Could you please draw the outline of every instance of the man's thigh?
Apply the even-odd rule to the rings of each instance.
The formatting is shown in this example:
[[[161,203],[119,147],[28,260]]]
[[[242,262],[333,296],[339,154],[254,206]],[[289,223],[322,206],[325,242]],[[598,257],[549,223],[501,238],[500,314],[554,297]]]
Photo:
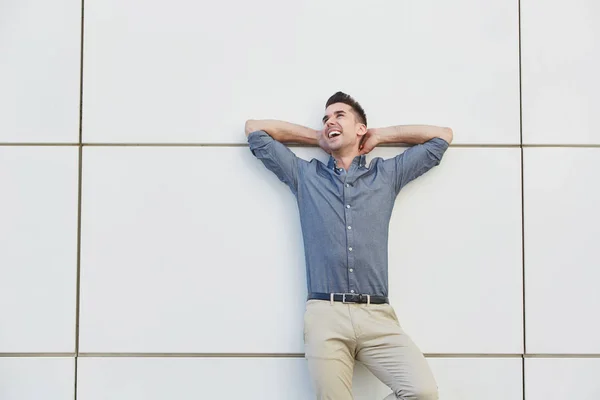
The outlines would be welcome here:
[[[353,400],[352,387],[352,383],[354,363],[354,359],[349,357],[338,360],[309,357],[307,359],[309,372],[317,400]]]
[[[400,399],[423,400],[438,400],[437,385],[429,366],[423,354],[409,336],[404,332],[399,324],[393,308],[389,305],[373,305],[360,308],[357,313],[360,317],[361,339],[358,344],[357,357],[375,376],[392,389],[395,396]]]
[[[354,332],[349,316],[348,306],[338,303],[332,304],[328,302],[316,300],[312,300],[307,303],[304,321],[304,330],[305,352],[309,371],[318,400],[352,400],[352,381],[356,343]]]

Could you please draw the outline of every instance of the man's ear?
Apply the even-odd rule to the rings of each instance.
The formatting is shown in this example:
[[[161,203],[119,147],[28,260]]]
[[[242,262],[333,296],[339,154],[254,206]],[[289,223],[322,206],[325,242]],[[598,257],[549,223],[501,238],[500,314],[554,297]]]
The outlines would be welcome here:
[[[368,130],[365,124],[359,124],[359,128],[357,134],[360,136],[364,136],[367,132]]]

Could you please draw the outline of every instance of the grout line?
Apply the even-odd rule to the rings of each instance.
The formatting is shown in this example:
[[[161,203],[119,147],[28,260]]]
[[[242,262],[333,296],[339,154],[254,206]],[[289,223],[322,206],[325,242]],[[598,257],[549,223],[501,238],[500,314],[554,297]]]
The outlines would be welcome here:
[[[522,377],[522,392],[523,400],[526,400],[525,395],[526,386],[525,375],[525,358],[523,355],[521,359]]]
[[[80,62],[79,97],[79,109],[78,144],[80,145],[82,142],[82,132],[83,110],[83,86],[84,82],[83,77],[84,50],[84,0],[81,0],[81,15],[80,38]]]
[[[233,147],[247,147],[248,143],[82,143],[83,146],[96,147],[220,147],[226,148]],[[521,148],[525,147],[530,148],[600,148],[600,144],[524,144],[520,143],[518,144],[451,144],[450,148]],[[384,144],[377,147],[384,148],[388,147],[393,148],[407,148],[412,146],[400,144]],[[290,143],[286,143],[287,147],[310,148],[317,148],[317,146],[309,146],[302,144]]]
[[[83,353],[79,353],[79,357],[108,357],[121,358],[119,357],[136,358],[305,358],[305,353],[104,353],[87,352]],[[425,356],[431,358],[521,358],[523,354],[507,354],[463,353],[426,353]]]
[[[115,353],[99,352],[81,352],[78,357],[96,357],[119,358],[305,358],[304,353],[143,353],[139,352],[127,353],[113,352]],[[600,358],[600,354],[535,354],[509,353],[424,353],[427,358],[518,358],[522,359],[527,358]]]
[[[76,262],[77,266],[76,273],[76,298],[75,331],[75,361],[74,384],[74,400],[77,400],[77,389],[78,367],[79,343],[79,337],[80,331],[79,327],[80,315],[80,295],[81,273],[81,232],[82,200],[82,185],[83,147],[79,146],[78,186],[78,198],[77,221],[77,241],[76,256],[77,260]]]
[[[83,74],[84,60],[84,34],[85,30],[84,15],[85,0],[81,0],[81,16],[80,39],[80,63],[79,112],[78,137],[79,154],[78,177],[78,199],[77,222],[77,249],[76,293],[75,341],[74,378],[74,400],[77,400],[78,394],[78,367],[79,341],[80,328],[79,330],[80,312],[80,294],[81,272],[81,232],[82,200],[82,191],[83,153],[83,92],[84,78]]]
[[[304,358],[304,353],[107,353],[83,352],[79,353],[79,357],[103,357],[126,358]]]
[[[80,146],[80,143],[65,142],[61,143],[58,142],[54,143],[45,143],[41,142],[37,143],[15,142],[14,143],[6,142],[0,142],[0,146],[7,147],[51,147],[70,146],[74,147],[76,146]]]
[[[83,143],[84,146],[97,147],[169,147],[248,147],[248,143],[124,143],[99,143]],[[521,144],[452,144],[451,147],[466,148],[519,148]],[[314,146],[296,143],[285,143],[285,145],[289,147],[310,148],[316,148],[319,146]],[[412,147],[409,145],[398,143],[396,144],[383,144],[378,146],[378,148],[393,147]]]
[[[519,82],[519,123],[520,139],[521,183],[521,208],[522,262],[522,318],[523,340],[523,353],[521,361],[522,375],[522,399],[526,400],[525,354],[527,354],[526,343],[526,312],[525,259],[525,205],[524,192],[525,188],[524,181],[524,155],[523,132],[523,118],[522,95],[522,54],[521,31],[521,0],[518,0],[517,4],[518,18],[518,60]]]
[[[429,358],[518,358],[522,356],[522,354],[514,353],[505,353],[501,354],[497,353],[498,354],[490,353],[425,353],[425,356]]]
[[[75,357],[75,353],[31,353],[23,352],[25,353],[0,353],[0,358],[40,358],[69,357]]]
[[[82,216],[82,188],[83,180],[82,176],[83,170],[83,148],[79,146],[78,169],[78,178],[77,220],[77,229],[76,252],[76,280],[75,329],[75,355],[78,355],[79,351],[79,336],[80,306],[80,294],[81,272],[81,239],[82,237],[81,232],[82,222],[81,224]]]
[[[147,353],[95,352],[80,352],[79,354],[66,352],[42,352],[38,353],[34,352],[9,352],[5,353],[0,353],[0,358],[73,358],[77,359],[82,357],[87,358],[200,358],[304,358],[304,353]],[[529,354],[509,353],[425,353],[425,357],[432,358],[517,358],[526,359],[530,358],[553,359],[600,359],[600,353],[533,353]]]
[[[600,353],[591,353],[587,354],[583,353],[577,354],[578,353],[569,354],[565,353],[559,354],[555,354],[549,353],[547,354],[524,354],[523,357],[526,358],[543,358],[547,359],[551,358],[568,359],[574,359],[583,358],[587,359],[596,358],[600,358]]]
[[[305,358],[304,353],[95,353],[92,352],[88,353],[80,353],[78,357],[97,357],[120,358]],[[429,358],[521,358],[523,354],[476,354],[472,353],[460,354],[450,354],[435,353],[424,355]]]
[[[8,142],[0,142],[0,147],[50,147],[71,146],[100,147],[204,147],[227,148],[248,147],[247,143],[147,143],[71,143],[67,142],[63,143],[36,143],[16,142],[12,143]],[[600,144],[451,144],[450,148],[516,148],[520,149],[525,148],[600,148]],[[378,148],[383,148],[387,147],[394,148],[407,148],[411,146],[400,144],[388,144],[378,146]],[[316,146],[310,146],[289,143],[285,145],[289,147],[308,148],[316,148]],[[80,115],[80,136],[82,136],[82,120],[83,116],[81,110]]]
[[[600,148],[600,144],[522,144],[522,146],[520,147],[527,148]]]
[[[79,357],[75,356],[74,361],[74,400],[77,400],[78,390],[78,358]]]

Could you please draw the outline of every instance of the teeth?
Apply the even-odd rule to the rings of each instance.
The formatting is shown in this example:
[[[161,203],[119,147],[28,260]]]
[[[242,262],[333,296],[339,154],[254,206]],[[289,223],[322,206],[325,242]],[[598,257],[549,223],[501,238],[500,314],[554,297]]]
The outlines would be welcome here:
[[[329,138],[335,137],[340,135],[341,133],[338,131],[331,131],[329,134]]]

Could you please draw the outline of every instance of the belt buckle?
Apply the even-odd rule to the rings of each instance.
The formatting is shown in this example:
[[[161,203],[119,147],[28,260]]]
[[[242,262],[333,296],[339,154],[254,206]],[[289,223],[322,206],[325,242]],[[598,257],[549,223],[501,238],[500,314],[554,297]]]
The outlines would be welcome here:
[[[361,303],[362,301],[362,294],[352,293],[342,293],[342,302],[343,304],[356,303]],[[346,300],[346,296],[353,297],[354,297],[358,300],[356,301],[351,301],[353,302],[347,301]]]
[[[337,295],[342,295],[342,303],[345,304],[345,293],[336,293],[332,292],[331,294],[330,292],[330,302],[333,307],[334,303],[334,297]]]

